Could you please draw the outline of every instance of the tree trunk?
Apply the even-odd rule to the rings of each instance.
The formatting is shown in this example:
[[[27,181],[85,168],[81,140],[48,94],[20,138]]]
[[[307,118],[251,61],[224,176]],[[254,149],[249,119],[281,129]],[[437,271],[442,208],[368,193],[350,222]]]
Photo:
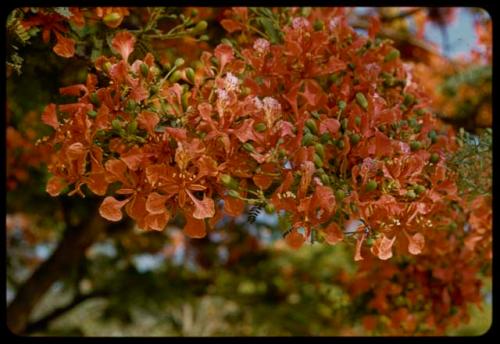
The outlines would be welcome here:
[[[34,308],[54,282],[58,280],[70,271],[76,265],[83,256],[86,250],[98,237],[100,233],[104,231],[107,226],[106,221],[96,212],[91,212],[91,214],[77,226],[68,226],[61,241],[51,256],[39,266],[26,282],[20,287],[14,299],[7,309],[7,326],[13,333],[19,335],[25,332],[31,313]]]

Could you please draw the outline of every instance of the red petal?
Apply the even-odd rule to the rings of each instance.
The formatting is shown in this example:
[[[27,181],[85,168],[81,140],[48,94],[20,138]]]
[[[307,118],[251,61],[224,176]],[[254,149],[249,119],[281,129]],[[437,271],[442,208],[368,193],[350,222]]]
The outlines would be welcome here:
[[[340,228],[338,224],[334,222],[332,222],[329,226],[324,229],[326,242],[331,245],[334,245],[343,240],[344,235]]]
[[[154,135],[154,129],[159,122],[160,120],[158,115],[153,112],[147,111],[142,111],[137,118],[138,122],[140,128],[147,130],[150,135]]]
[[[48,125],[54,128],[54,129],[58,129],[59,125],[57,118],[56,109],[56,105],[54,104],[50,104],[45,107],[45,108],[44,112],[43,112],[41,117],[43,122]]]
[[[121,31],[115,35],[112,41],[112,47],[121,54],[124,61],[127,61],[129,56],[133,51],[136,40],[135,36],[133,36],[130,32],[126,31]]]
[[[200,220],[190,216],[186,214],[185,216],[186,220],[186,223],[183,230],[185,234],[192,238],[202,238],[206,236],[206,231],[205,224],[204,220]]]
[[[165,212],[166,210],[165,203],[168,198],[167,196],[154,192],[152,192],[148,197],[146,201],[146,209],[149,213],[154,214],[160,214]]]
[[[215,49],[214,53],[215,55],[219,61],[220,65],[220,70],[222,70],[226,64],[233,60],[234,58],[234,53],[232,47],[226,44],[219,44]]]
[[[228,19],[224,19],[220,21],[220,23],[224,29],[230,33],[240,30],[242,30],[242,25],[236,21],[234,20]]]
[[[62,57],[69,58],[73,56],[75,52],[75,47],[74,49],[75,41],[72,39],[68,39],[56,32],[57,44],[53,47],[53,51],[58,55]]]
[[[54,176],[49,179],[47,183],[46,190],[52,197],[55,197],[59,195],[66,185],[66,184],[65,180],[57,176]]]
[[[147,226],[152,229],[155,230],[160,231],[164,229],[168,222],[170,218],[170,214],[166,211],[165,212],[158,214],[150,214],[145,217],[145,221]]]
[[[110,221],[120,221],[123,216],[121,209],[125,204],[129,202],[129,198],[123,201],[116,200],[113,196],[109,196],[104,199],[99,209],[99,212],[102,217]]]
[[[215,208],[213,199],[207,197],[204,193],[203,200],[199,200],[195,197],[192,194],[188,189],[187,192],[189,196],[193,202],[195,206],[195,209],[193,213],[193,217],[197,219],[201,219],[213,217],[215,213]]]
[[[305,241],[305,237],[301,234],[295,229],[294,228],[287,236],[286,234],[285,240],[288,245],[294,249],[298,249],[303,245]]]
[[[412,236],[408,236],[409,243],[408,248],[409,253],[416,255],[422,253],[422,250],[425,244],[425,240],[424,236],[420,233],[417,233]]]

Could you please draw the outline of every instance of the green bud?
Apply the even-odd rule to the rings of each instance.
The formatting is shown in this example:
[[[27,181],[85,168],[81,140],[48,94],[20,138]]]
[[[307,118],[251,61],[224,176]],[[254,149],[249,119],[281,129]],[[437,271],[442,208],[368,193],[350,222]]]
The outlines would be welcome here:
[[[312,113],[311,111],[311,115],[314,119],[318,120],[320,119],[320,115],[317,111],[313,111]]]
[[[86,113],[91,117],[95,117],[97,116],[97,112],[93,110],[91,110]]]
[[[309,146],[314,140],[314,135],[308,133],[304,135],[302,139],[302,145],[305,146]]]
[[[186,76],[189,81],[193,83],[195,82],[195,73],[193,69],[189,67],[185,70],[185,72]]]
[[[181,77],[182,75],[180,71],[177,70],[172,73],[172,74],[169,78],[170,81],[174,83],[178,81]]]
[[[142,63],[140,66],[140,70],[142,75],[144,76],[142,77],[147,77],[149,73],[149,67],[146,63]]]
[[[112,23],[117,21],[120,20],[121,16],[119,13],[113,12],[111,13],[110,13],[105,16],[104,15],[103,21],[107,24],[112,24]]]
[[[345,197],[346,196],[344,190],[340,189],[337,189],[335,193],[335,199],[338,201],[342,201]]]
[[[264,132],[267,128],[266,124],[262,122],[255,124],[254,127],[255,131],[260,132]]]
[[[415,97],[411,94],[406,94],[405,93],[403,102],[405,106],[409,106],[413,104],[415,101]]]
[[[355,119],[355,123],[358,127],[361,123],[361,118],[358,116],[356,116]]]
[[[314,156],[313,161],[314,159],[314,163],[317,168],[319,168],[323,167],[323,163],[322,159],[319,155],[315,153]]]
[[[342,118],[341,124],[341,128],[345,130],[347,128],[348,124],[348,120],[349,119],[345,118],[343,120]]]
[[[207,41],[209,40],[209,36],[207,35],[204,35],[200,36],[199,40],[202,41]]]
[[[414,127],[418,126],[418,123],[416,119],[414,118],[410,118],[408,122],[410,126],[410,127],[414,128]]]
[[[229,175],[225,174],[224,174],[220,176],[220,179],[223,185],[231,189],[238,189],[239,185],[237,181]]]
[[[266,203],[265,208],[266,213],[270,214],[274,213],[275,209],[275,206],[271,203]]]
[[[410,147],[412,151],[415,151],[420,149],[421,147],[421,143],[418,141],[413,141],[410,143]]]
[[[135,134],[135,133],[137,129],[138,124],[136,120],[130,121],[127,127],[127,132],[130,134]]]
[[[346,104],[347,105],[345,101],[341,100],[340,102],[339,100],[338,106],[341,111],[342,111],[346,108]]]
[[[254,152],[255,150],[252,144],[248,142],[247,141],[244,145],[243,143],[243,148],[248,152]]]
[[[314,22],[313,27],[315,31],[319,31],[323,29],[324,25],[324,23],[320,20],[318,19]]]
[[[339,149],[343,149],[345,146],[344,140],[343,139],[339,139],[336,143],[336,144]]]
[[[440,159],[439,155],[436,153],[432,153],[429,159],[430,162],[433,163],[437,163]]]
[[[194,28],[193,31],[195,33],[200,33],[206,30],[207,28],[207,22],[205,20],[201,20],[203,21],[198,22]]]
[[[359,134],[355,133],[350,136],[351,143],[355,145],[355,144],[359,143],[359,142],[361,138]]]
[[[200,12],[196,9],[193,9],[191,12],[191,16],[194,17],[196,17],[199,13]]]
[[[174,63],[176,67],[178,67],[182,66],[185,62],[183,58],[177,58]]]
[[[389,62],[394,60],[400,56],[400,54],[399,50],[395,49],[392,49],[384,58],[384,62]]]
[[[305,124],[313,134],[315,134],[317,133],[317,129],[315,120],[311,118],[307,119],[309,120],[306,120]]]
[[[109,73],[110,69],[112,66],[112,64],[108,61],[104,63],[102,68],[104,72]]]
[[[100,105],[100,101],[97,95],[98,94],[94,92],[92,93],[91,93],[89,98],[90,98],[91,103],[95,105],[95,106],[99,106]]]
[[[376,181],[372,180],[370,180],[366,185],[365,190],[368,192],[374,191],[377,188],[378,184]]]
[[[358,104],[365,110],[369,109],[368,108],[368,103],[363,93],[359,92],[357,92],[355,97]]]
[[[327,174],[321,174],[320,177],[321,180],[324,185],[328,185],[330,182],[329,178]]]
[[[420,108],[416,110],[415,113],[419,116],[420,116],[424,115],[425,111],[424,109]]]
[[[187,92],[183,94],[181,98],[181,102],[184,110],[186,110],[188,106],[189,102],[189,97],[191,96],[191,92]]]
[[[416,188],[414,189],[417,194],[420,194],[424,192],[425,191],[425,187],[422,185],[418,184],[414,187]]]
[[[321,135],[320,140],[321,143],[326,144],[331,138],[331,136],[328,132]]]
[[[118,119],[114,119],[111,124],[112,124],[113,129],[118,130],[122,129],[121,128],[121,124],[119,120]]]
[[[323,144],[317,143],[315,145],[315,150],[318,155],[322,158],[324,158],[325,153]]]
[[[235,198],[239,198],[240,197],[239,193],[235,190],[232,189],[228,191],[228,195]]]
[[[413,199],[417,197],[416,193],[412,190],[410,190],[406,192],[406,197],[411,198],[409,199]]]

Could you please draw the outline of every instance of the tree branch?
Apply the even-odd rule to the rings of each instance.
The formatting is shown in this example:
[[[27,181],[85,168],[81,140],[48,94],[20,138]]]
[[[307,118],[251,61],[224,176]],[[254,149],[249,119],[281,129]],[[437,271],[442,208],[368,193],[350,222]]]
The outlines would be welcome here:
[[[92,211],[86,215],[84,220],[76,226],[68,225],[63,237],[58,246],[51,256],[37,268],[37,269],[19,289],[14,299],[7,308],[7,325],[12,332],[16,334],[22,334],[25,330],[33,309],[54,282],[61,278],[77,265],[87,248],[97,239],[99,235],[109,224],[98,215],[95,200],[88,200],[95,203],[91,206]]]

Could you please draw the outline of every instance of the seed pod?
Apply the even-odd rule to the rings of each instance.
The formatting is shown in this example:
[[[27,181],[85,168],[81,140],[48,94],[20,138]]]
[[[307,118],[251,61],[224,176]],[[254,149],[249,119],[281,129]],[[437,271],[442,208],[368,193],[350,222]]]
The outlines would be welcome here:
[[[235,198],[239,198],[240,194],[239,196],[239,193],[235,190],[232,189],[228,191],[228,195]]]
[[[316,134],[317,132],[316,122],[312,119],[310,117],[305,123],[305,124],[309,130],[312,132],[310,133]]]
[[[302,145],[305,146],[309,146],[314,140],[314,138],[315,136],[309,133],[307,134],[305,134],[302,139]]]
[[[336,189],[338,190],[335,193],[335,198],[337,201],[341,201],[345,198],[345,194],[344,190],[340,189]]]
[[[358,116],[356,116],[355,119],[355,123],[358,127],[361,123],[361,118]]]
[[[440,160],[440,158],[438,154],[436,153],[432,153],[429,159],[430,162],[435,164],[436,163]]]
[[[372,180],[370,180],[366,185],[365,190],[368,192],[374,191],[377,188],[378,184],[376,181]]]
[[[243,143],[243,148],[248,152],[254,152],[255,150],[252,144],[248,142],[247,141],[244,145]]]
[[[322,158],[324,158],[325,152],[324,150],[324,146],[322,144],[318,143],[316,143],[315,146],[315,152]]]
[[[220,176],[220,181],[221,179],[222,184],[230,189],[238,189],[239,185],[237,181],[229,175],[225,174],[224,174]]]
[[[176,70],[169,78],[170,81],[174,83],[178,81],[181,77],[182,75],[180,71]]]
[[[395,49],[392,49],[384,58],[384,62],[388,62],[392,61],[400,56],[400,54],[399,50]]]
[[[193,69],[189,67],[187,69],[186,67],[185,73],[188,80],[192,83],[196,82],[195,81],[195,73]]]
[[[262,122],[255,124],[254,127],[255,131],[260,132],[264,132],[267,128],[266,124]]]
[[[418,141],[413,141],[410,143],[410,147],[412,151],[415,151],[421,148],[421,143]]]
[[[368,108],[368,103],[363,93],[359,92],[357,92],[355,97],[358,104],[365,110],[369,109]]]
[[[142,77],[147,77],[149,73],[149,67],[146,63],[142,63],[140,66],[140,70],[142,75],[144,76]]]
[[[315,153],[314,156],[313,161],[314,159],[314,163],[317,168],[321,168],[323,167],[323,163],[322,159],[319,155]]]
[[[270,214],[274,213],[275,209],[275,206],[271,203],[266,203],[265,208],[266,213]]]
[[[350,136],[351,143],[355,145],[355,144],[359,143],[359,142],[361,138],[359,134],[355,133]]]

